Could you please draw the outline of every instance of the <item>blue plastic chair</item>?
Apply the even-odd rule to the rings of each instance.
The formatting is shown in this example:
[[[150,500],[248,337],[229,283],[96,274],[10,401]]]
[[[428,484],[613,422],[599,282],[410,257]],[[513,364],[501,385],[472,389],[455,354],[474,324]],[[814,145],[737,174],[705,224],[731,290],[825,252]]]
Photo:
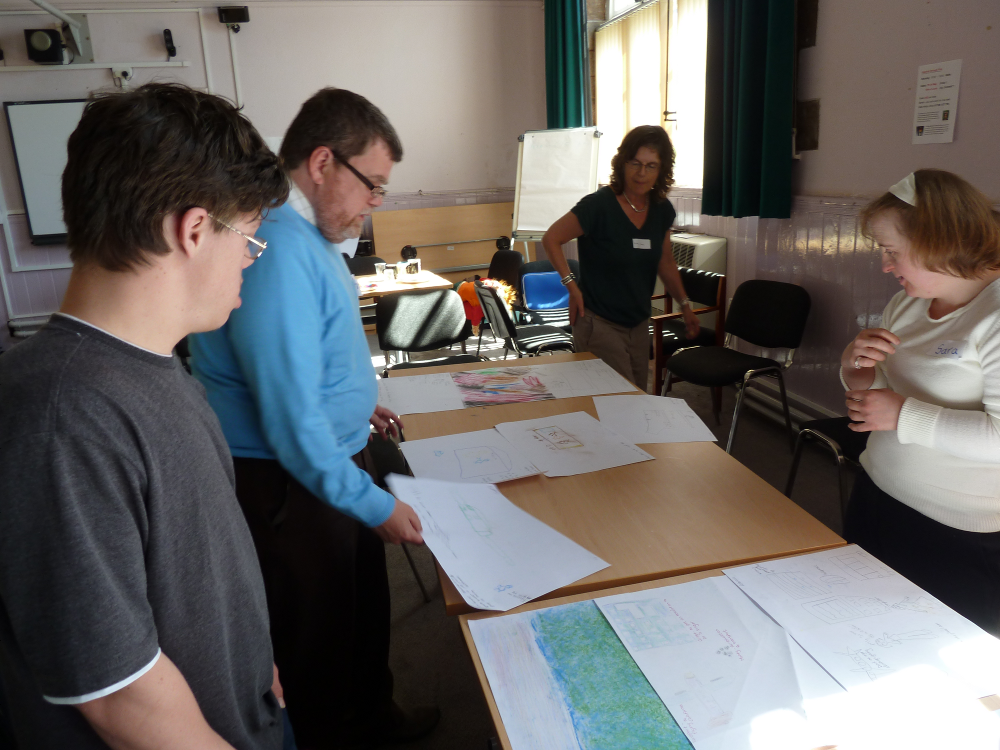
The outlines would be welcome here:
[[[522,297],[526,322],[558,327],[568,331],[569,327],[569,293],[566,287],[562,285],[558,272],[552,271],[537,273],[527,273],[522,278]]]

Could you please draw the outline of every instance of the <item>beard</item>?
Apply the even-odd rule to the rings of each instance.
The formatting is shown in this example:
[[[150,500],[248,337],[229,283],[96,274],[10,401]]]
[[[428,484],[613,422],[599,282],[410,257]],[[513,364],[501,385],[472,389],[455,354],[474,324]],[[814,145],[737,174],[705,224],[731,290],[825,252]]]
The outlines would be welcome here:
[[[342,207],[333,201],[320,201],[320,205],[314,207],[318,229],[324,238],[331,243],[338,244],[350,238],[360,237],[365,215],[352,214],[344,211]]]

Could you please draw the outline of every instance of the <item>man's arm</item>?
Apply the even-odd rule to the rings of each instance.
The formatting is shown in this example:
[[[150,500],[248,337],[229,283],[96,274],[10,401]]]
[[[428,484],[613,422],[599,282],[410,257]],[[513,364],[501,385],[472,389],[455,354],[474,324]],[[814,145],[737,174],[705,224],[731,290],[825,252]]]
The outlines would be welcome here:
[[[101,738],[115,750],[232,750],[232,746],[219,736],[207,723],[186,680],[170,659],[162,653],[149,671],[125,687],[111,694],[76,706]]]

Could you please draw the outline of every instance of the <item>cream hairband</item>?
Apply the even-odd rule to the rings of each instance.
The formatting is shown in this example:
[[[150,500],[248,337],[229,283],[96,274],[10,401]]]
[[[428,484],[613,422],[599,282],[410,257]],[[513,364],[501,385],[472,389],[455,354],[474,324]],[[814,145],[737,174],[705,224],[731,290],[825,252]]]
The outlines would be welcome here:
[[[913,206],[916,206],[916,191],[915,174],[911,173],[888,189],[888,191],[901,200]]]

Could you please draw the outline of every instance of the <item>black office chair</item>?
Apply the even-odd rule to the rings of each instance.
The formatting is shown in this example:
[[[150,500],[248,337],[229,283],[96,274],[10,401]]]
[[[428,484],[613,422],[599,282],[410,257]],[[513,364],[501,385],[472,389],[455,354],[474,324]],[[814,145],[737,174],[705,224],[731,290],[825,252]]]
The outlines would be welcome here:
[[[482,361],[480,357],[468,354],[456,355],[416,362],[402,362],[388,367],[388,351],[395,351],[407,353],[428,351],[445,348],[457,343],[464,343],[472,334],[471,325],[466,318],[464,307],[461,297],[451,289],[404,292],[386,296],[379,299],[375,307],[375,322],[379,345],[386,360],[385,376],[392,369],[423,367],[450,364],[461,364]]]
[[[651,332],[653,351],[655,387],[654,393],[663,395],[667,359],[681,349],[699,346],[722,346],[724,342],[726,279],[725,275],[680,266],[679,270],[684,287],[693,304],[698,306],[694,311],[698,316],[716,312],[716,321],[712,328],[702,326],[695,339],[688,339],[682,312],[662,314],[651,318]],[[721,387],[712,387],[713,402],[717,411],[721,410]],[[669,295],[654,295],[652,299],[669,299]],[[666,390],[671,390],[668,383]]]
[[[504,359],[511,349],[518,356],[534,356],[546,351],[562,350],[575,351],[572,336],[556,327],[544,325],[531,325],[517,326],[495,289],[476,281],[475,288],[485,317],[495,337],[504,339]]]
[[[362,276],[373,275],[377,272],[374,264],[384,262],[381,258],[373,255],[369,256],[359,256],[351,257],[344,254],[344,258],[350,272],[354,276]]]
[[[796,477],[803,448],[807,440],[812,439],[817,440],[831,450],[837,464],[842,524],[849,499],[845,475],[847,462],[860,467],[859,459],[866,447],[870,432],[854,432],[847,427],[851,422],[850,417],[840,417],[809,421],[802,424],[795,446],[792,462],[785,489],[786,496],[790,498]]]
[[[747,384],[754,378],[767,375],[777,377],[791,449],[795,439],[788,409],[787,396],[782,372],[791,365],[795,349],[800,346],[811,304],[809,294],[802,287],[788,283],[766,280],[751,280],[743,283],[736,290],[725,322],[726,346],[703,346],[681,351],[666,361],[670,377],[709,387],[719,387],[741,382],[726,450],[727,454],[731,452]],[[783,365],[773,359],[746,354],[727,347],[732,336],[756,346],[766,348],[785,348],[789,350]],[[719,418],[718,406],[715,415]]]
[[[536,305],[529,299],[531,278],[526,289],[525,277],[535,274],[548,273],[555,273],[554,267],[549,260],[540,260],[526,263],[521,266],[518,287],[521,303],[515,310],[514,320],[518,325],[525,324],[540,324],[558,327],[570,334],[572,330],[569,320],[569,306],[557,308]],[[570,270],[579,280],[581,275],[579,261],[575,259],[567,259]]]

